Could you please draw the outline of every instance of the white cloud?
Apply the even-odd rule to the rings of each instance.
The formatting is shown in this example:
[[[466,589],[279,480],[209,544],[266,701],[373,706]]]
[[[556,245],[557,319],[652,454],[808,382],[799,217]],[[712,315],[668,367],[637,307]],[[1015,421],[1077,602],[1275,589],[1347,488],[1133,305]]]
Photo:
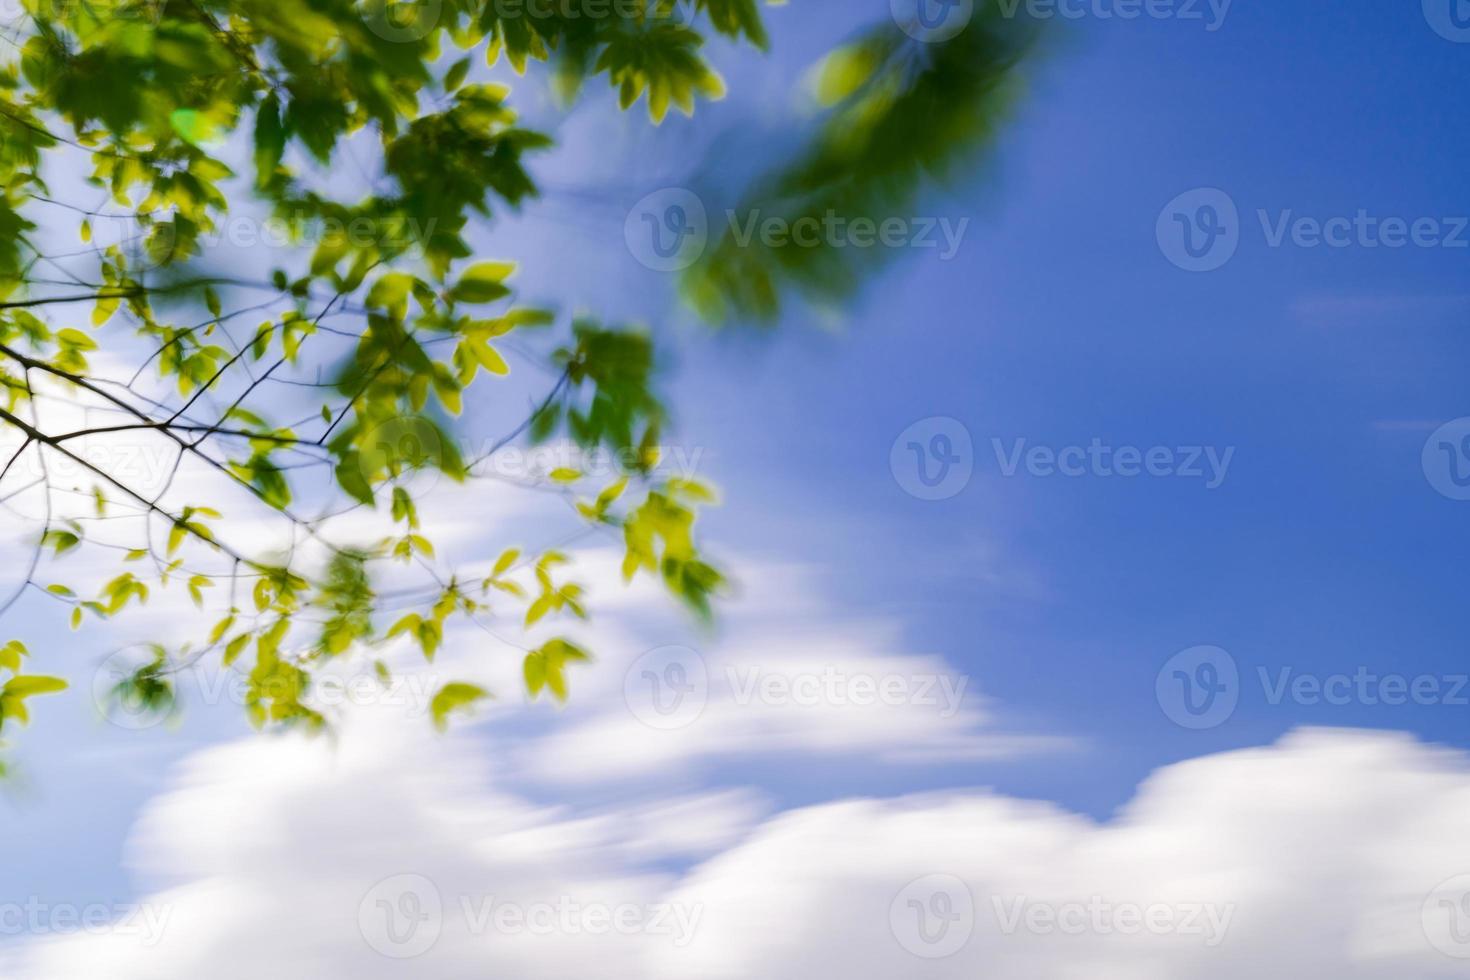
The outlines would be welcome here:
[[[526,773],[551,782],[605,782],[627,778],[681,776],[708,760],[765,754],[844,755],[904,764],[1005,757],[1073,747],[1070,739],[1011,733],[1001,729],[979,682],[939,657],[910,652],[896,623],[883,617],[839,618],[816,586],[810,569],[795,565],[736,563],[742,594],[722,611],[721,633],[702,636],[671,615],[670,601],[646,584],[619,596],[599,591],[593,607],[616,615],[600,615],[585,637],[599,658],[595,668],[573,673],[575,696],[556,730],[516,753]],[[596,552],[579,555],[576,568],[591,571],[593,582],[612,577],[617,555]],[[644,617],[636,631],[628,627],[633,615]]]
[[[1338,731],[1305,731],[1267,748],[1198,759],[1157,772],[1115,822],[1100,826],[1047,805],[971,795],[835,804],[785,816],[763,827],[747,844],[708,863],[683,882],[675,900],[705,902],[711,909],[685,975],[798,977],[821,973],[838,976],[1193,978],[1399,977],[1462,975],[1464,965],[1431,947],[1420,914],[1429,891],[1450,875],[1470,870],[1470,842],[1463,833],[1463,815],[1470,811],[1470,771],[1463,756],[1440,752],[1399,736]],[[894,900],[908,882],[936,873],[962,881],[973,902],[973,933],[949,958],[917,961],[887,927]],[[1092,928],[1070,936],[1047,918],[1095,905],[1112,913],[1156,906],[1180,928],[1163,936]],[[922,953],[933,949],[918,936],[918,912],[904,901],[897,908],[898,930]],[[910,894],[927,913],[944,883],[942,878]],[[1020,909],[1021,926],[1004,931]],[[777,927],[798,920],[801,929]]]
[[[488,770],[467,737],[442,742],[369,716],[336,748],[289,739],[256,739],[199,753],[181,770],[175,790],[153,801],[135,834],[135,868],[157,885],[145,902],[167,929],[152,947],[138,934],[39,938],[0,963],[0,973],[21,980],[182,980],[306,975],[453,980],[504,975],[550,977],[932,977],[1294,980],[1303,976],[1410,979],[1464,975],[1449,905],[1427,900],[1442,881],[1470,870],[1470,758],[1393,734],[1308,729],[1271,746],[1196,759],[1158,771],[1117,818],[1103,825],[1048,805],[971,792],[831,803],[782,814],[756,826],[751,798],[739,793],[579,815],[486,789]],[[714,848],[720,851],[682,876],[648,869],[647,858]],[[918,932],[918,910],[961,916],[942,932],[936,915]],[[507,903],[551,928],[535,930],[502,913]],[[591,913],[627,909],[621,934]],[[444,913],[409,930],[410,917],[438,901]],[[385,929],[391,912],[400,929],[395,947]],[[412,960],[377,953],[415,950]]]
[[[531,747],[529,767],[561,781],[600,781],[685,770],[701,760],[761,754],[862,755],[882,762],[931,761],[1008,756],[1024,750],[1065,745],[1066,741],[997,734],[988,730],[991,718],[969,679],[939,658],[904,654],[888,623],[851,624],[771,623],[738,631],[733,637],[700,649],[675,644],[609,665],[608,674],[625,685],[618,697],[602,699],[592,717],[565,725]]]

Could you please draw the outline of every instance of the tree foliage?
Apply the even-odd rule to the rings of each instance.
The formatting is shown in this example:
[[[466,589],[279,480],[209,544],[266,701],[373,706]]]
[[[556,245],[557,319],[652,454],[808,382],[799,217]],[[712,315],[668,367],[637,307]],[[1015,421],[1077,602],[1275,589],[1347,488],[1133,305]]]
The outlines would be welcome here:
[[[654,123],[724,92],[705,47],[709,37],[763,48],[769,41],[756,0],[646,0],[601,5],[605,17],[570,16],[571,4],[546,4],[538,17],[480,0],[385,5],[384,0],[29,0],[0,61],[0,386],[0,500],[39,522],[24,581],[2,609],[34,594],[58,605],[75,628],[124,615],[165,590],[183,590],[200,610],[197,640],[176,651],[157,646],[116,692],[164,713],[175,709],[174,672],[206,657],[248,671],[252,723],[320,729],[329,722],[307,697],[317,670],[406,637],[433,659],[452,621],[524,625],[589,614],[564,552],[507,547],[482,575],[444,567],[422,525],[415,477],[431,471],[454,483],[485,479],[484,460],[460,453],[453,426],[472,387],[505,383],[510,346],[534,352],[554,378],[524,417],[509,417],[492,449],[560,438],[620,460],[622,472],[603,484],[572,470],[548,474],[541,487],[570,497],[580,521],[621,537],[626,578],[649,574],[703,618],[725,580],[696,544],[696,512],[714,496],[703,484],[657,475],[658,444],[669,417],[656,389],[656,349],[649,334],[521,303],[511,260],[474,254],[469,233],[538,194],[532,161],[554,141],[519,123],[507,78],[541,61],[547,81],[568,100],[592,83],[610,85],[624,110],[642,101]],[[886,23],[833,56],[824,70],[826,106],[808,151],[751,192],[792,209],[888,213],[984,139],[1023,44],[990,18],[951,42],[921,46]],[[723,240],[684,279],[685,294],[712,319],[773,316],[787,284],[832,297],[858,285],[843,256],[742,250]],[[278,265],[259,281],[208,267],[205,244],[241,208],[266,209],[296,232]],[[144,487],[78,451],[87,438],[157,439],[172,455],[165,485]],[[30,651],[17,639],[0,651],[0,727],[27,721],[30,698],[62,689],[63,681],[29,671]],[[591,655],[564,637],[525,651],[524,680],[531,695],[569,696],[568,668]],[[258,514],[223,513],[220,493],[182,504],[170,490],[186,467],[245,493]],[[337,195],[331,174],[365,146],[373,150],[371,193]],[[458,681],[436,692],[431,715],[440,726],[490,693]],[[236,522],[267,518],[287,525],[289,544],[272,551]],[[57,398],[91,406],[109,421],[76,426],[51,407]],[[86,249],[61,255],[46,244],[69,218]],[[77,556],[90,570],[113,565],[98,588],[83,588]],[[345,515],[370,515],[373,534],[340,530]],[[95,236],[102,221],[128,228],[113,241]]]

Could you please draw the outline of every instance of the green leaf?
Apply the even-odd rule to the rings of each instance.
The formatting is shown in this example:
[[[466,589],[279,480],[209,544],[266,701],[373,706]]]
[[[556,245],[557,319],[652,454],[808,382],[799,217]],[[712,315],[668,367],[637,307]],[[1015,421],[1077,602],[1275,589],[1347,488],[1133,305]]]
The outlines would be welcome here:
[[[523,672],[527,689],[533,698],[538,695],[545,685],[546,681],[547,661],[545,655],[538,651],[531,651],[525,658],[523,664]]]
[[[52,530],[47,532],[44,538],[44,544],[54,549],[54,554],[58,557],[79,546],[80,542],[79,536],[71,531],[57,530]]]
[[[28,655],[28,651],[25,645],[17,640],[11,640],[0,648],[0,669],[7,669],[14,673],[19,671],[22,659]]]
[[[335,475],[339,486],[353,498],[364,504],[372,505],[376,502],[373,489],[365,475],[361,456],[354,451],[345,455],[335,468]]]
[[[95,340],[89,335],[72,328],[65,328],[57,332],[56,337],[61,346],[83,351],[89,351],[96,350],[98,346]],[[114,301],[111,308],[115,309],[117,305]]]
[[[58,693],[68,688],[68,684],[64,679],[48,676],[33,675],[14,677],[0,689],[0,697],[28,698],[32,696]]]
[[[497,560],[492,570],[491,575],[492,578],[497,578],[509,569],[521,555],[520,549],[511,548],[503,552]]]
[[[467,342],[472,353],[478,363],[493,374],[504,376],[509,373],[509,366],[500,353],[482,338],[472,337]]]
[[[242,633],[227,644],[222,659],[222,665],[228,668],[236,662],[247,646],[251,638],[251,633]]]
[[[404,273],[389,273],[379,278],[369,292],[366,301],[370,308],[387,310],[395,319],[402,319],[407,313],[407,301],[416,283],[416,279],[412,276]]]
[[[430,710],[434,725],[441,731],[447,730],[450,715],[457,712],[466,713],[478,702],[490,697],[489,693],[481,687],[469,683],[452,682],[447,684],[436,693],[431,702]]]
[[[528,692],[535,699],[543,689],[548,689],[560,702],[568,699],[569,691],[565,671],[568,664],[590,661],[591,657],[585,650],[563,639],[553,639],[526,656],[523,665],[523,671]]]
[[[271,92],[261,102],[257,109],[254,142],[255,155],[254,162],[257,172],[258,186],[268,186],[270,176],[282,160],[286,144],[287,130],[281,116],[281,106],[275,92]]]
[[[463,84],[469,72],[471,61],[470,57],[465,57],[453,65],[446,74],[444,84],[445,91],[453,92]]]
[[[453,301],[474,304],[489,303],[509,295],[510,291],[503,283],[515,270],[515,264],[508,262],[480,262],[466,269],[456,285],[451,289],[449,296]]]

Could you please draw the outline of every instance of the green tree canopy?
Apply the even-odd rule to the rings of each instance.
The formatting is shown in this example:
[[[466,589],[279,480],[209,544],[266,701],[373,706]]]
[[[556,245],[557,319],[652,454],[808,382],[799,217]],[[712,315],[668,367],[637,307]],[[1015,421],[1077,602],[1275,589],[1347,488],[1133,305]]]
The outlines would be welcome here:
[[[505,383],[507,344],[536,353],[553,377],[525,416],[507,417],[494,447],[559,438],[617,458],[621,472],[599,481],[569,468],[545,475],[544,485],[574,501],[577,519],[620,536],[624,576],[653,575],[701,618],[725,581],[696,543],[696,512],[714,499],[706,485],[657,473],[657,447],[669,414],[655,387],[657,351],[649,333],[524,304],[515,296],[513,257],[475,255],[470,234],[538,194],[533,162],[554,140],[519,123],[507,79],[522,75],[572,101],[595,85],[611,85],[625,110],[642,102],[653,124],[724,93],[705,43],[710,37],[763,49],[770,41],[757,0],[449,0],[386,6],[383,0],[28,0],[0,58],[0,429],[0,498],[39,523],[34,549],[19,558],[25,581],[0,606],[42,595],[77,627],[118,617],[166,589],[185,590],[199,609],[198,639],[179,650],[158,647],[119,692],[168,711],[178,665],[208,657],[249,670],[252,723],[320,729],[329,721],[305,702],[315,672],[335,658],[363,655],[404,634],[432,659],[452,618],[528,626],[544,619],[589,615],[561,551],[520,551],[514,539],[473,578],[443,565],[422,529],[413,476],[431,470],[457,483],[484,478],[484,461],[458,452],[453,422],[472,386]],[[1030,35],[985,4],[958,36],[927,44],[888,19],[832,54],[820,70],[807,148],[752,185],[738,208],[795,218],[834,211],[880,218],[911,206],[925,181],[951,175],[995,130]],[[726,233],[682,277],[683,296],[711,322],[774,320],[787,292],[829,302],[860,286],[871,255],[734,240]],[[84,438],[158,439],[171,450],[171,477],[188,465],[246,493],[259,514],[225,514],[214,494],[181,505],[162,487],[140,485],[77,450]],[[212,267],[206,245],[233,213],[267,210],[294,232],[276,267],[258,280]],[[32,672],[23,638],[0,648],[0,729],[27,721],[30,698],[62,689],[64,681]],[[563,637],[525,652],[524,676],[530,693],[567,697],[567,668],[590,654]],[[370,153],[371,192],[337,197],[331,176],[348,150]],[[290,525],[290,547],[264,551],[233,522],[261,516]],[[488,694],[455,682],[437,692],[433,714],[440,723]],[[79,427],[45,404],[58,395],[96,407],[109,421]],[[116,565],[100,589],[81,589],[76,572],[82,553],[89,568]],[[345,537],[334,520],[370,514],[376,534]],[[415,572],[419,585],[383,590],[386,569]],[[85,247],[58,254],[55,229],[70,226]],[[123,545],[97,528],[121,520],[137,534]],[[168,385],[162,396],[139,382],[150,373]],[[100,223],[128,231],[103,241]]]

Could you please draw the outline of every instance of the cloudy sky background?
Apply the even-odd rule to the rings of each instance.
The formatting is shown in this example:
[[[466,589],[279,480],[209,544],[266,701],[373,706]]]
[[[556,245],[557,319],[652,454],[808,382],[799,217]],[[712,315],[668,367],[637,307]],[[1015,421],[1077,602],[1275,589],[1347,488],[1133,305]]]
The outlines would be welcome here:
[[[542,167],[548,196],[483,241],[485,254],[521,256],[524,294],[655,326],[677,353],[666,378],[681,423],[673,438],[726,497],[708,521],[712,549],[741,583],[716,633],[696,630],[653,589],[616,587],[608,541],[577,540],[577,567],[601,613],[581,634],[598,655],[564,710],[523,703],[514,646],[462,629],[415,689],[343,714],[337,743],[250,736],[237,705],[195,706],[179,726],[130,731],[98,719],[89,680],[116,646],[178,628],[162,604],[117,633],[68,634],[50,609],[24,607],[13,628],[74,691],[46,703],[19,748],[28,778],[5,802],[0,902],[152,912],[101,934],[0,930],[0,975],[25,978],[255,976],[584,976],[1121,977],[1460,977],[1470,952],[1470,766],[1463,600],[1470,504],[1437,493],[1420,453],[1440,425],[1466,415],[1467,248],[1272,247],[1257,215],[1452,220],[1470,214],[1462,85],[1470,47],[1437,34],[1420,4],[1349,0],[1327,9],[1237,0],[1214,31],[1205,19],[1060,19],[1002,146],[959,185],[926,198],[915,215],[971,221],[957,256],[905,252],[840,316],[798,309],[771,335],[708,334],[676,310],[670,277],[641,267],[623,244],[624,218],[647,193],[687,183],[698,159],[731,182],[788,139],[804,71],[836,41],[887,13],[885,4],[832,1],[771,9],[772,56],[719,49],[732,97],[691,121],[612,118],[602,95],[565,117],[527,83],[517,103],[563,141]],[[549,545],[566,529],[561,503],[485,487],[441,488],[430,518],[462,566],[486,565],[505,545]],[[1224,480],[1006,475],[991,443],[1234,449]],[[1190,274],[1171,263],[1155,234],[1164,206],[1198,187],[1223,190],[1241,214],[1237,253],[1217,271]],[[890,453],[899,434],[936,416],[961,423],[973,446],[971,479],[948,500],[919,500]],[[1176,724],[1171,658],[1204,645],[1224,651],[1238,672],[1235,709],[1198,730]],[[667,910],[674,930],[498,929],[480,915],[492,903]],[[832,670],[927,691],[896,705],[796,704],[742,696],[752,679],[815,677]],[[1321,679],[1359,672],[1436,680],[1440,697],[1401,705],[1271,697],[1283,674]],[[423,717],[426,690],[448,678],[483,681],[500,699],[477,722],[437,738]],[[1049,930],[1026,917],[1094,902],[1171,914],[1174,928]],[[674,721],[650,713],[642,678],[674,663],[709,678],[702,709]],[[400,943],[383,929],[437,898],[445,911]]]

